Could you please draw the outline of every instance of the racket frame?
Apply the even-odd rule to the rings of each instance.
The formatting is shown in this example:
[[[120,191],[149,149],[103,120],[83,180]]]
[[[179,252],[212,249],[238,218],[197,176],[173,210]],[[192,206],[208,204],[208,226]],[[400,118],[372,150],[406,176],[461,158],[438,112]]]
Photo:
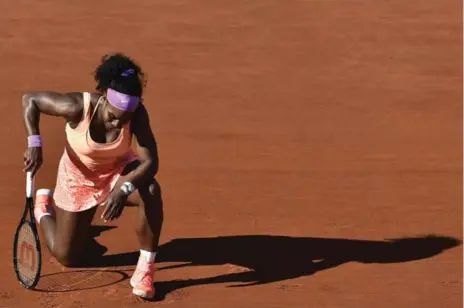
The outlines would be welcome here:
[[[13,249],[13,261],[15,273],[19,282],[23,287],[27,289],[31,289],[35,287],[39,280],[41,272],[42,262],[42,258],[41,247],[36,221],[34,215],[33,183],[33,180],[30,172],[27,172],[26,187],[26,202],[24,210],[19,224],[16,230],[14,238]],[[19,231],[20,231],[24,224],[28,224],[32,231],[35,238],[37,254],[37,263],[38,269],[35,277],[31,284],[25,284],[21,281],[19,272],[18,267],[18,253],[17,248]],[[28,212],[30,217],[30,222],[26,219]]]

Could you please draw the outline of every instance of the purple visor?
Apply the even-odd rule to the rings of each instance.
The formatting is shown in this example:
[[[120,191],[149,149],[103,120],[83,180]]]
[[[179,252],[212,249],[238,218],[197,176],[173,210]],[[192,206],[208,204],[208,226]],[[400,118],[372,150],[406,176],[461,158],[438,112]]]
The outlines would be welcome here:
[[[130,112],[134,112],[138,106],[140,101],[139,97],[136,96],[132,96],[125,94],[119,92],[108,87],[107,92],[107,99],[110,104],[116,108],[122,111]]]

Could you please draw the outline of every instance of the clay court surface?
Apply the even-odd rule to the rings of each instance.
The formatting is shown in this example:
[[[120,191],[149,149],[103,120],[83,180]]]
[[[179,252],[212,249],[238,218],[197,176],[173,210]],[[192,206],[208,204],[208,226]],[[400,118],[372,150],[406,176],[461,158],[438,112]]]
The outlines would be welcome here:
[[[3,201],[0,229],[0,307],[145,307],[169,305],[173,307],[462,307],[462,46],[461,1],[289,0],[224,1],[202,0],[148,1],[20,1],[0,1],[0,54],[2,146],[0,189]],[[26,141],[20,99],[27,90],[93,91],[92,71],[105,52],[124,51],[137,59],[149,76],[145,99],[159,145],[161,166],[158,177],[163,189],[166,214],[156,276],[157,302],[143,302],[132,296],[128,281],[137,260],[138,245],[134,231],[135,208],[128,208],[121,219],[106,226],[97,214],[94,222],[95,240],[107,248],[103,263],[83,269],[62,269],[45,251],[42,277],[35,292],[22,289],[15,278],[12,265],[12,238],[24,206],[25,177],[21,170]],[[36,179],[36,188],[53,187],[64,140],[64,120],[42,116],[45,162]]]

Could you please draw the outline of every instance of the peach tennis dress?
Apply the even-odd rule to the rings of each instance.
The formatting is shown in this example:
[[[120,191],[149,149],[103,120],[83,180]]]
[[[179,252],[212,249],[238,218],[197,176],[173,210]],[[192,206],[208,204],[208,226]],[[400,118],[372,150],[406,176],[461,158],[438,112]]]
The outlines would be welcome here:
[[[72,128],[66,123],[66,146],[59,164],[56,184],[53,196],[56,206],[66,211],[77,212],[87,210],[104,202],[115,185],[127,164],[138,159],[131,147],[132,135],[130,131],[130,121],[123,126],[118,137],[115,141],[103,144],[93,141],[90,135],[89,127],[96,110],[101,106],[102,99],[100,99],[91,114],[91,94],[84,91],[83,96],[84,105],[83,118],[76,128]]]

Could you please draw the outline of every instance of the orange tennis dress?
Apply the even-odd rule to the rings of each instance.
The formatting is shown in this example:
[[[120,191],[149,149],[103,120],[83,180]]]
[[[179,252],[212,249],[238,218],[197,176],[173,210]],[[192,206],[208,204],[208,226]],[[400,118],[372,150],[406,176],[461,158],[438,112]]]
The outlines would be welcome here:
[[[130,131],[130,122],[123,126],[117,139],[110,143],[101,144],[92,140],[89,130],[89,126],[96,111],[103,101],[99,100],[92,113],[91,110],[91,94],[84,91],[83,96],[84,107],[83,118],[77,127],[73,129],[66,123],[66,146],[58,167],[57,181],[53,195],[55,206],[67,211],[76,212],[87,210],[104,202],[115,185],[125,167],[138,158],[131,147],[132,135]]]

